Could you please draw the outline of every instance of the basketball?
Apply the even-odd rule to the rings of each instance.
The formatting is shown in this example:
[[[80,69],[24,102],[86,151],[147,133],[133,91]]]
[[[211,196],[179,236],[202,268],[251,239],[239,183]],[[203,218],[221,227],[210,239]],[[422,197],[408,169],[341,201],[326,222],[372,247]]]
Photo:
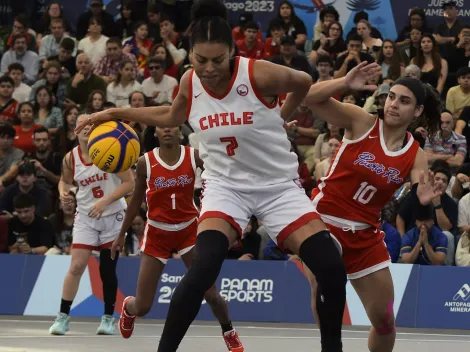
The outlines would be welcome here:
[[[116,121],[111,121],[98,125],[92,132],[89,137],[88,144],[89,155],[94,165],[95,165],[104,172],[115,173],[126,171],[136,163],[140,153],[140,144],[139,139],[135,131],[128,125],[124,123]]]

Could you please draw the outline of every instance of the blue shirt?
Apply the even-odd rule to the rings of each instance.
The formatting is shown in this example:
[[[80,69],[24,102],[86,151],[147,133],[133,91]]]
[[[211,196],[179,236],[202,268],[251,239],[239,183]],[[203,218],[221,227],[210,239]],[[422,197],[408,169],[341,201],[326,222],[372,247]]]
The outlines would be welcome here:
[[[386,234],[384,240],[386,244],[388,251],[392,261],[392,263],[396,263],[399,257],[401,244],[402,239],[400,234],[397,229],[387,222],[383,222],[380,229]]]
[[[428,235],[428,239],[429,243],[434,251],[443,253],[447,254],[447,250],[448,242],[446,235],[441,232],[437,226],[433,225]],[[401,254],[410,253],[416,245],[418,241],[420,234],[420,230],[416,227],[405,233],[402,239]],[[415,264],[426,265],[432,265],[427,255],[427,254],[423,244],[421,249],[416,260]]]
[[[287,260],[289,259],[288,255],[281,250],[273,240],[269,239],[269,240],[266,244],[265,248],[263,250],[264,258],[268,260]]]

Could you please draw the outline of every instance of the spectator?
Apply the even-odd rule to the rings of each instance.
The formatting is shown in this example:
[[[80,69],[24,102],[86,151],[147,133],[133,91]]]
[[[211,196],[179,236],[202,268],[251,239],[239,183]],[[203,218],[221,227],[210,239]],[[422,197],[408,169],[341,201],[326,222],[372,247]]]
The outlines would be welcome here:
[[[455,124],[452,115],[449,110],[444,110],[441,114],[441,130],[431,139],[427,137],[424,149],[428,162],[430,165],[436,160],[444,160],[454,169],[461,167],[465,159],[467,152],[467,146],[466,139],[463,135],[456,133],[453,129]]]
[[[316,62],[316,66],[318,75],[318,80],[317,78],[316,83],[333,79],[332,75],[334,64],[332,59],[328,56],[319,56]]]
[[[156,44],[151,50],[150,57],[158,57],[165,60],[166,65],[165,74],[178,80],[179,76],[179,67],[175,64],[172,56],[167,48],[164,44]],[[146,65],[144,73],[144,79],[150,77],[150,73]]]
[[[298,167],[298,172],[300,185],[302,186],[305,191],[307,195],[310,195],[313,187],[313,179],[310,171],[307,165],[303,156],[299,151],[297,145],[294,140],[291,140],[291,152],[294,152],[297,156],[299,166]]]
[[[465,266],[469,267],[470,265],[470,239],[469,232],[464,232],[461,237],[457,247],[456,256],[456,265],[459,266]]]
[[[421,70],[417,65],[411,64],[413,65],[408,65],[405,69],[405,76],[411,78],[415,79],[420,80],[421,76]]]
[[[62,114],[61,110],[57,107],[53,106],[53,96],[51,91],[48,87],[44,86],[36,90],[35,98],[34,103],[34,123],[42,125],[49,129],[51,134],[54,134],[62,125]]]
[[[320,12],[319,17],[320,21],[315,24],[314,29],[314,35],[313,39],[315,42],[320,40],[322,36],[329,37],[329,31],[330,27],[333,22],[339,22],[339,14],[337,10],[332,6],[325,6]],[[342,32],[341,35],[342,37]]]
[[[344,133],[344,131],[338,127],[329,123],[327,125],[327,132],[320,134],[317,138],[315,142],[314,165],[318,164],[321,161],[325,159],[329,156],[330,152],[329,141],[330,136],[338,135],[342,136]]]
[[[416,218],[416,226],[405,234],[402,238],[401,255],[403,263],[409,264],[432,265],[444,265],[447,254],[447,238],[434,224],[432,212],[432,205],[420,206],[417,211]]]
[[[93,67],[95,67],[99,61],[106,53],[106,44],[109,38],[101,33],[103,29],[102,24],[100,20],[96,18],[91,18],[89,22],[88,34],[85,38],[81,39],[78,45],[78,50],[86,54],[89,58]]]
[[[280,55],[272,58],[272,62],[280,65],[285,66],[308,73],[313,77],[313,73],[310,65],[308,61],[305,56],[297,54],[297,49],[295,40],[293,36],[286,35],[281,39],[280,44]]]
[[[366,53],[361,52],[362,48],[363,40],[360,35],[357,34],[350,37],[347,43],[347,52],[342,55],[338,56],[335,63],[335,67],[334,78],[339,78],[343,77],[352,69],[361,62],[366,61],[370,63],[375,61],[372,56]]]
[[[120,70],[117,77],[115,81],[109,84],[107,88],[107,101],[115,104],[117,108],[125,107],[129,107],[129,97],[132,92],[142,90],[142,86],[136,81],[134,67],[132,63],[124,61],[120,66]]]
[[[4,216],[0,215],[0,253],[8,253],[8,218]]]
[[[63,11],[61,4],[57,1],[51,1],[48,5],[44,13],[42,18],[39,23],[35,28],[37,35],[37,42],[40,43],[43,37],[51,34],[51,24],[53,20],[57,19],[61,19],[63,24],[64,29],[66,32],[70,31],[70,26],[67,20],[64,18]]]
[[[124,53],[122,49],[121,41],[118,37],[114,37],[109,39],[106,43],[106,55],[101,58],[95,67],[94,74],[98,76],[103,79],[106,85],[107,85],[115,80],[119,73],[119,68],[121,63],[125,61],[127,62],[131,62],[136,76],[137,78],[138,71],[138,67],[136,59],[133,55],[128,53]]]
[[[69,81],[67,87],[67,98],[66,103],[73,104],[85,107],[89,96],[92,91],[97,90],[106,91],[106,85],[103,79],[92,73],[92,66],[89,57],[85,54],[78,54],[76,61],[77,73]]]
[[[248,12],[242,12],[239,16],[239,20],[237,25],[232,29],[232,36],[233,40],[235,43],[240,40],[244,40],[245,37],[243,29],[246,23],[254,21],[252,13]],[[260,28],[257,33],[257,37],[255,37],[259,40],[263,40],[262,35]],[[270,25],[273,21],[277,20],[275,19],[270,22]],[[281,22],[281,26],[283,24],[282,20]],[[268,29],[269,31],[270,33],[270,29]]]
[[[402,60],[395,44],[392,40],[385,40],[382,46],[378,55],[377,62],[382,68],[382,77],[385,79],[390,79],[394,81],[401,77],[405,75],[405,66]]]
[[[383,83],[385,84],[381,84],[371,97],[367,98],[365,103],[363,109],[371,114],[378,114],[378,111],[383,110],[385,105],[385,102],[389,94],[391,88],[389,84]]]
[[[70,151],[76,146],[78,145],[78,140],[76,135],[74,132],[79,111],[78,107],[74,105],[69,105],[63,112],[63,121],[62,126],[57,132],[54,136],[53,141],[53,150],[57,151],[61,155],[66,155]]]
[[[124,252],[127,256],[132,256],[139,255],[140,251],[139,247],[142,240],[144,236],[144,232],[147,219],[146,212],[143,208],[140,208],[139,212],[133,221],[131,227],[128,231],[126,235],[125,243]]]
[[[457,169],[456,175],[451,191],[451,195],[454,199],[458,200],[460,199],[470,192],[470,164],[464,164],[458,171]]]
[[[441,95],[444,89],[444,85],[446,81],[448,72],[448,65],[446,60],[441,57],[439,50],[436,44],[436,41],[432,35],[424,34],[421,40],[421,45],[416,57],[411,60],[411,64],[416,64],[421,70],[421,81],[429,84],[436,89]],[[426,66],[426,72],[424,69]]]
[[[155,5],[150,5],[147,12],[148,33],[148,37],[155,43],[160,43],[161,41],[160,30],[160,9],[158,5],[154,4]]]
[[[399,204],[397,200],[393,199],[384,208],[381,213],[381,223],[380,230],[384,232],[385,236],[384,241],[387,247],[387,250],[390,256],[392,263],[397,263],[400,254],[401,242],[401,235],[395,227],[396,223],[396,217]]]
[[[123,50],[127,53],[133,54],[137,61],[138,71],[144,68],[150,55],[150,51],[153,45],[152,40],[148,36],[148,28],[146,22],[140,21],[135,24],[134,32],[134,36],[125,41]]]
[[[0,192],[2,192],[7,182],[14,178],[16,174],[16,170],[13,170],[12,165],[16,165],[24,156],[24,152],[17,148],[13,147],[13,142],[15,138],[16,132],[14,128],[10,124],[6,123],[0,123]]]
[[[59,254],[70,255],[72,244],[72,234],[74,221],[76,210],[76,198],[74,193],[70,191],[69,195],[71,196],[70,201],[66,202],[58,201],[58,206],[55,212],[49,216],[48,220],[52,226],[53,232],[53,247],[46,253],[47,255],[54,254]]]
[[[33,31],[30,31],[29,26],[29,21],[27,13],[22,13],[14,18],[12,31],[8,39],[6,44],[7,48],[11,49],[14,45],[14,37],[18,35],[24,35],[26,40],[26,47],[28,51],[37,52],[37,47],[36,38]]]
[[[457,72],[457,77],[459,85],[454,87],[450,88],[447,94],[446,104],[446,108],[450,111],[454,119],[458,119],[466,106],[470,106],[470,67],[461,67]]]
[[[450,58],[450,55],[453,51],[453,43],[456,43],[458,36],[461,31],[463,24],[457,19],[458,15],[457,5],[456,1],[448,1],[442,4],[442,9],[444,12],[444,19],[443,23],[439,24],[436,29],[434,33],[434,37],[436,41],[439,46],[439,50],[441,54],[445,59]]]
[[[275,56],[280,55],[280,42],[281,38],[285,36],[283,25],[283,21],[279,18],[275,18],[269,22],[269,26],[268,30],[271,36],[266,39],[264,48],[263,57],[268,60]]]
[[[48,191],[37,184],[36,169],[34,165],[28,161],[24,161],[18,168],[17,182],[5,188],[5,189],[0,195],[0,211],[5,211],[12,214],[15,210],[14,198],[21,194],[27,194],[32,197],[34,204],[36,213],[42,217],[47,216],[51,213],[51,195]]]
[[[454,52],[451,56],[449,60],[449,64],[456,68],[465,67],[470,66],[470,25],[465,25],[461,30],[459,35],[457,44],[455,45]]]
[[[185,64],[189,63],[188,57],[189,49],[189,41],[187,37],[183,33],[179,33],[175,31],[174,21],[169,17],[165,14],[163,12],[160,16],[160,33],[163,42],[169,51],[173,58],[176,65]]]
[[[117,20],[116,25],[119,29],[119,38],[127,38],[131,36],[133,32],[137,19],[136,12],[132,8],[131,3],[133,3],[129,0],[123,2],[120,9],[120,18]]]
[[[286,35],[291,36],[294,40],[294,44],[297,48],[299,50],[303,52],[305,43],[307,39],[307,33],[305,25],[303,21],[297,16],[293,7],[292,3],[286,0],[282,0],[280,4],[278,15],[278,18],[282,19],[284,24],[283,25]]]
[[[313,63],[316,62],[319,56],[329,56],[332,60],[336,60],[337,56],[341,53],[347,50],[346,44],[342,38],[343,32],[343,28],[340,22],[334,21],[329,24],[327,32],[328,35],[322,35],[319,40],[315,41],[313,44],[312,51],[309,56],[309,60]]]
[[[8,237],[9,251],[12,254],[45,254],[53,243],[53,230],[51,224],[42,217],[37,214],[34,200],[30,195],[24,194],[20,194],[14,200],[14,207],[17,215],[10,219],[8,223],[9,233]]]
[[[292,254],[288,254],[286,253],[278,247],[276,243],[271,239],[269,239],[266,245],[263,250],[264,258],[264,260],[277,260],[288,261],[299,260],[299,256]]]
[[[21,150],[26,153],[34,153],[35,147],[33,141],[33,131],[41,125],[34,124],[33,111],[33,105],[28,102],[24,102],[19,105],[18,112],[18,119],[21,124],[14,126],[16,132],[13,146]]]
[[[27,38],[25,34],[18,34],[13,37],[12,42],[12,46],[13,50],[10,50],[4,54],[1,60],[1,73],[8,73],[8,66],[13,63],[20,63],[25,69],[25,76],[26,82],[31,84],[35,82],[38,74],[39,68],[39,59],[38,55],[34,52],[27,49]]]
[[[164,74],[166,67],[166,62],[160,58],[154,57],[149,60],[148,66],[151,76],[143,81],[142,86],[142,90],[144,94],[156,104],[161,104],[167,102],[172,103],[173,99],[173,91],[175,87],[178,83],[175,79]]]
[[[48,61],[46,65],[44,70],[45,78],[37,81],[32,87],[29,98],[29,101],[33,103],[35,102],[37,94],[39,88],[47,87],[52,95],[52,105],[59,108],[63,108],[65,104],[66,98],[67,84],[65,80],[61,76],[61,68],[60,64],[56,61]]]
[[[455,132],[458,134],[463,135],[465,136],[467,143],[467,148],[470,144],[470,106],[466,106],[463,110],[459,118],[456,122]],[[470,162],[470,153],[467,152],[465,162]]]
[[[0,122],[7,122],[13,124],[18,106],[18,102],[13,98],[14,84],[13,79],[6,75],[0,77]]]
[[[421,41],[423,34],[422,30],[420,29],[414,28],[411,30],[410,37],[410,44],[401,48],[401,52],[402,56],[407,64],[409,64],[413,58],[415,58],[419,50],[421,45]]]
[[[8,76],[12,78],[14,82],[14,89],[12,97],[15,100],[19,103],[25,102],[29,99],[31,88],[30,86],[22,82],[24,78],[24,68],[21,64],[17,63],[13,63],[8,66]]]
[[[108,37],[119,36],[119,28],[115,24],[113,16],[103,10],[103,0],[90,0],[90,6],[89,10],[81,15],[78,19],[76,31],[76,36],[77,40],[81,40],[83,38],[87,36],[90,22],[91,18],[97,18],[102,26],[102,34]]]
[[[346,37],[346,41],[349,41],[352,36],[356,36],[358,34],[357,29],[357,24],[360,20],[364,20],[369,21],[369,16],[367,12],[363,11],[360,11],[355,14],[353,21],[354,21],[354,27],[352,27],[350,31],[347,35]],[[371,37],[383,40],[383,38],[380,32],[377,28],[373,27],[372,26],[371,33]]]
[[[370,23],[366,20],[359,20],[356,26],[358,34],[362,37],[362,50],[372,55],[372,56],[376,56],[382,46],[383,42],[381,39],[373,38],[371,35],[372,27]]]
[[[336,153],[341,143],[342,139],[339,135],[331,135],[328,139],[328,156],[324,159],[315,165],[315,179],[318,185],[321,178],[325,177],[331,165],[332,160]],[[313,156],[312,159],[313,161]]]
[[[257,39],[257,34],[259,30],[258,24],[254,22],[247,22],[244,26],[243,31],[244,35],[244,39],[236,42],[237,47],[239,51],[239,56],[256,59],[262,58],[264,49],[264,43],[260,40]]]
[[[106,101],[106,97],[104,92],[100,90],[96,90],[92,92],[91,92],[89,96],[87,101],[85,113],[90,114],[98,112],[104,110],[104,105]]]
[[[55,18],[51,20],[50,27],[51,33],[43,37],[39,49],[39,59],[42,61],[49,57],[59,55],[59,50],[60,44],[63,39],[64,38],[69,36],[65,34],[65,29],[64,20],[61,18]],[[76,55],[76,51],[74,46],[74,50],[72,55]]]
[[[413,8],[409,14],[409,24],[403,28],[398,37],[396,41],[397,47],[406,47],[410,48],[413,43],[412,35],[413,30],[417,30],[417,32],[422,33],[431,33],[432,31],[427,24],[425,10],[418,8]]]
[[[56,61],[59,63],[61,71],[61,78],[65,80],[75,75],[77,71],[76,66],[76,59],[74,55],[76,43],[72,38],[66,37],[61,40],[59,47],[58,55],[52,56],[47,58],[45,62],[43,62],[43,67],[47,67],[47,63],[51,61]]]

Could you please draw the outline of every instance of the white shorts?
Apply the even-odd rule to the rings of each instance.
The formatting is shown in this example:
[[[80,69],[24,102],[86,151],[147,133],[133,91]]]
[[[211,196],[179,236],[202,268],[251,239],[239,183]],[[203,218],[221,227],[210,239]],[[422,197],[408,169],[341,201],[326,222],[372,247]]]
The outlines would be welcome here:
[[[72,248],[77,248],[93,250],[99,250],[109,248],[111,247],[113,242],[121,230],[122,225],[125,213],[124,209],[123,211],[97,219],[91,218],[85,214],[76,213],[73,228],[73,234],[72,232],[73,239]]]
[[[199,222],[207,218],[221,218],[229,223],[242,235],[252,215],[262,221],[271,239],[279,245],[292,233],[312,220],[320,219],[319,214],[315,212],[313,205],[298,180],[294,180],[278,184],[262,186],[245,190],[237,189],[220,182],[211,180],[204,182],[203,192],[201,196],[201,209]]]

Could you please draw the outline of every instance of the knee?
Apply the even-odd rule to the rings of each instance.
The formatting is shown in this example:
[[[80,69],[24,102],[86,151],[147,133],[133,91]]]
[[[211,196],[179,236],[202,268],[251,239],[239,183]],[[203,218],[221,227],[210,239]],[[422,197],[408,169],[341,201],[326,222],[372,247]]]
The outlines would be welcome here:
[[[73,276],[81,276],[85,270],[86,266],[87,268],[87,263],[83,263],[76,261],[72,261],[71,265],[69,269],[69,274]]]
[[[215,285],[214,285],[205,292],[204,297],[204,298],[209,305],[211,306],[215,306],[219,303],[219,299],[223,299],[218,293],[215,287]]]
[[[375,330],[378,335],[389,335],[395,331],[395,320],[393,308],[393,301],[386,306],[381,305],[379,306],[377,305],[370,307],[368,316],[369,315],[371,323]]]

